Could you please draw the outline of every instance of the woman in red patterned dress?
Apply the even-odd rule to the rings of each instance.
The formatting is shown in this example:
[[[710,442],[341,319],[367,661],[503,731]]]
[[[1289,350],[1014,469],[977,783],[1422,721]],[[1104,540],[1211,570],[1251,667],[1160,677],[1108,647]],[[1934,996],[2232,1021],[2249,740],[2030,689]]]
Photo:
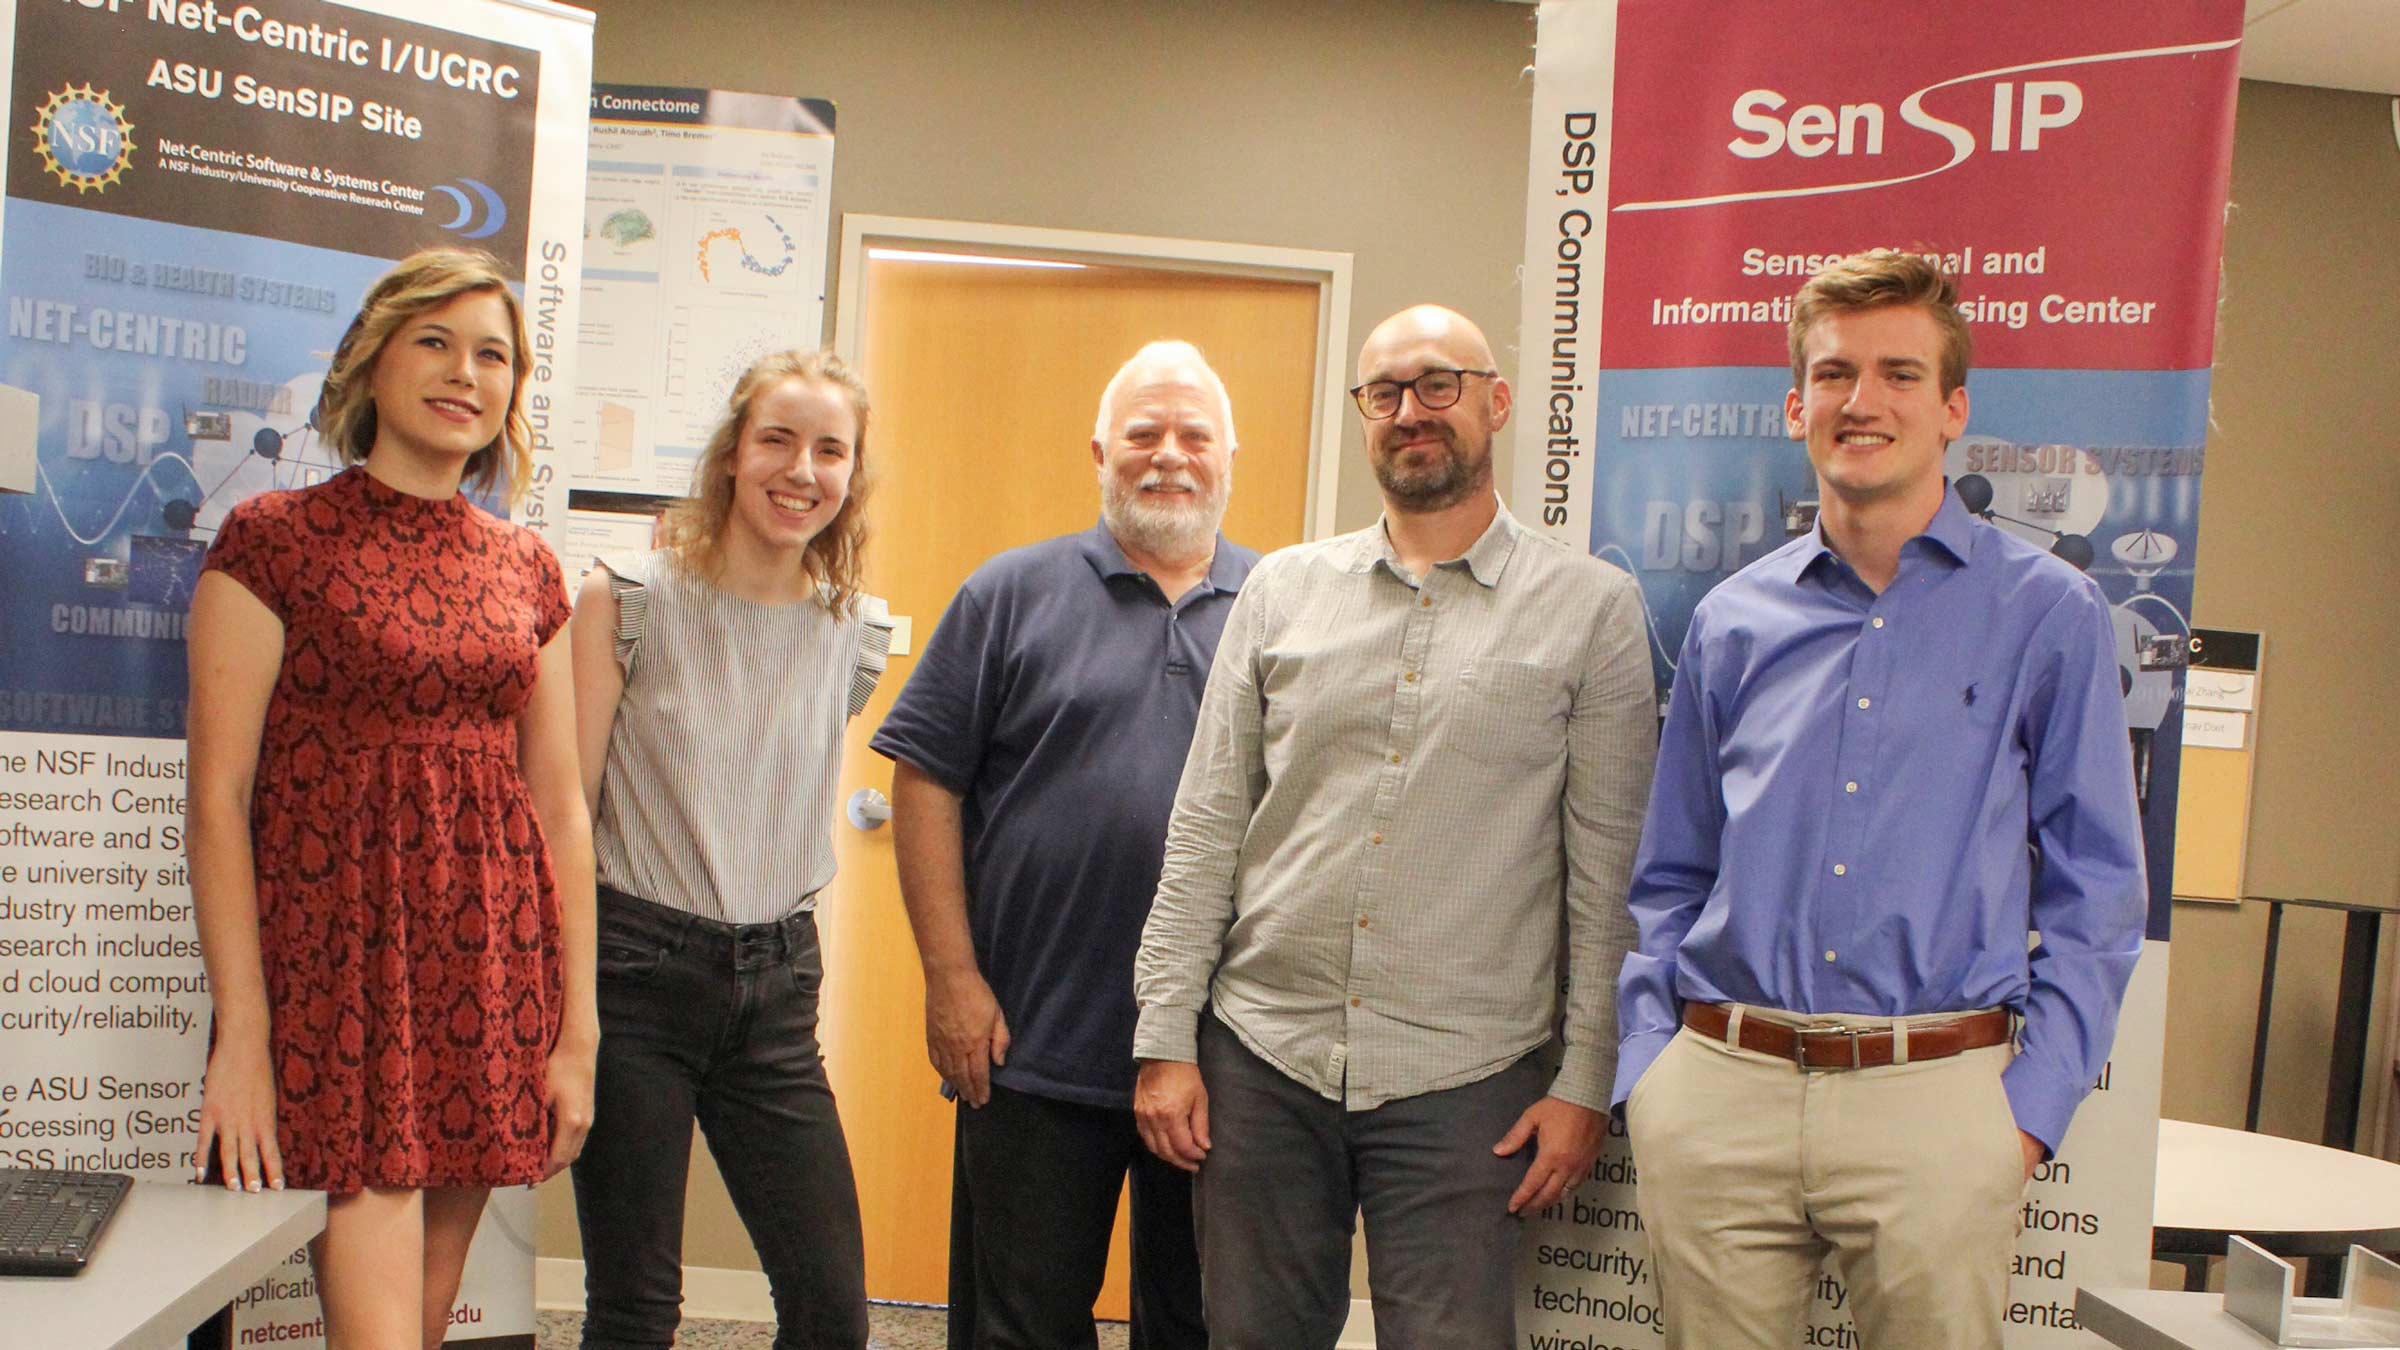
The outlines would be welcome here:
[[[197,1152],[233,1188],[304,1186],[330,1192],[326,1230],[312,1247],[328,1342],[335,1349],[438,1346],[489,1187],[538,1183],[574,1158],[590,1120],[598,1029],[593,984],[591,838],[576,762],[566,600],[556,560],[535,535],[475,508],[460,488],[526,485],[530,434],[519,404],[530,363],[520,308],[488,254],[430,250],[407,259],[375,285],[333,357],[315,423],[351,467],[326,482],[246,500],[228,515],[209,554],[190,615],[190,853],[198,926],[216,1008]]]

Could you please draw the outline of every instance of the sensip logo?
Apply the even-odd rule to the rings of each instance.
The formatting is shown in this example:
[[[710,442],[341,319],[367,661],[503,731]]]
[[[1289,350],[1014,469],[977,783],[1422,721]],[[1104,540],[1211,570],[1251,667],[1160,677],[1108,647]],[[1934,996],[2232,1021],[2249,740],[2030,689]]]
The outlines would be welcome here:
[[[1682,199],[1619,203],[1616,212],[1669,210],[1728,203],[1837,194],[1890,186],[1930,177],[1958,167],[1986,145],[1975,129],[1934,115],[1923,106],[1928,94],[1989,79],[1993,83],[1988,148],[1994,152],[2039,151],[2044,135],[2072,125],[2084,114],[2083,88],[2070,80],[2001,78],[2064,68],[2212,52],[2237,46],[2238,38],[2219,41],[2069,57],[1975,72],[1938,82],[1911,93],[1898,105],[1898,123],[1939,137],[1949,145],[1949,160],[1936,167],[1911,173],[1810,186],[1756,190]],[[1724,148],[1747,160],[1767,160],[1786,155],[1802,159],[1876,157],[1885,153],[1887,113],[1880,103],[1804,104],[1796,107],[1778,90],[1759,88],[1738,95],[1729,114],[1737,134]]]

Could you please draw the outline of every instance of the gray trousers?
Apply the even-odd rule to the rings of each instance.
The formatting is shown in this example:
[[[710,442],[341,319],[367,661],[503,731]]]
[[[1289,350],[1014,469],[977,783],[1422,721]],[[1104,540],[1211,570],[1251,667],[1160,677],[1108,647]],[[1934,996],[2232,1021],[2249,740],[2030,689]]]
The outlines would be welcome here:
[[[1211,1015],[1202,1016],[1199,1050],[1212,1148],[1198,1175],[1194,1196],[1211,1350],[1332,1350],[1347,1317],[1353,1220],[1363,1211],[1377,1343],[1388,1350],[1502,1350],[1515,1342],[1516,1260],[1521,1223],[1505,1206],[1532,1161],[1532,1150],[1497,1159],[1491,1147],[1546,1090],[1552,1074],[1535,1053],[1480,1081],[1355,1112],[1315,1094],[1254,1054]]]

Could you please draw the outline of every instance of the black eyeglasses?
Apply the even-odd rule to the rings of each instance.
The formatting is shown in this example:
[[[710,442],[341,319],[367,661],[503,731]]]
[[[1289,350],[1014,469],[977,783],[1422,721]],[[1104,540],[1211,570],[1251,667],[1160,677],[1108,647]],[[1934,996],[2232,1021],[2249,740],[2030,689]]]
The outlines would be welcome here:
[[[1429,410],[1445,409],[1457,403],[1463,392],[1465,376],[1496,377],[1497,370],[1474,370],[1434,367],[1407,381],[1382,380],[1368,382],[1349,390],[1364,416],[1374,421],[1394,417],[1401,408],[1405,391],[1413,389],[1420,406]]]

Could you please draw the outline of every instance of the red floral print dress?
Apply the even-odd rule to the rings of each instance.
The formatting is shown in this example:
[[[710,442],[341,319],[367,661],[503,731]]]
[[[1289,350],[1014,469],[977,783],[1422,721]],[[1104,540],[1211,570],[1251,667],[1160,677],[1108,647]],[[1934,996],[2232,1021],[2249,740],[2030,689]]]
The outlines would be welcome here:
[[[316,487],[254,496],[230,512],[205,560],[260,598],[284,623],[284,654],[264,726],[253,798],[253,847],[278,1106],[278,1141],[289,1185],[347,1193],[365,1188],[519,1184],[539,1181],[548,1149],[544,1067],[560,1026],[559,906],[546,844],[519,769],[516,718],[534,687],[537,654],[570,613],[556,559],[537,537],[458,498],[438,502],[403,494],[355,467]]]

